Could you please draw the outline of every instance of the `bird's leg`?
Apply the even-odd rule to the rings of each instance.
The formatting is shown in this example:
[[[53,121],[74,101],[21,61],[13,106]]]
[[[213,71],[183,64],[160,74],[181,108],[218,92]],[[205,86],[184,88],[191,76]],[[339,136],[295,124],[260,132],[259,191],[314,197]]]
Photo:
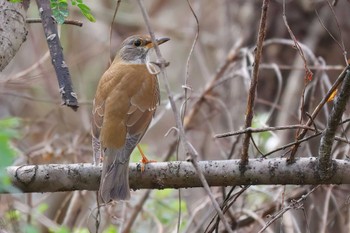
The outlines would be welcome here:
[[[141,167],[141,171],[142,173],[145,169],[145,166],[147,163],[156,162],[158,161],[154,160],[149,160],[143,152],[140,146],[139,145],[138,143],[137,147],[142,157],[141,161],[140,159]]]

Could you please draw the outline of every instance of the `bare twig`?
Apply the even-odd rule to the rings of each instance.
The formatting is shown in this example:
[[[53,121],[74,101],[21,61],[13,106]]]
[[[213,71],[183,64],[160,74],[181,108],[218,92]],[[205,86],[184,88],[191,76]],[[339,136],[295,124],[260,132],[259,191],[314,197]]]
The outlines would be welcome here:
[[[347,72],[346,72],[349,68],[349,64],[342,72],[332,86],[325,95],[320,102],[316,107],[311,115],[311,118],[314,119],[316,119],[315,118],[329,99],[329,98],[338,87],[344,79]],[[304,129],[297,135],[296,140],[296,141],[300,141],[306,134],[307,133],[307,129]],[[296,143],[293,147],[291,153],[296,153],[297,150],[300,144],[301,143]],[[310,118],[305,124],[305,126],[311,126],[313,121]]]
[[[182,111],[183,117],[184,117],[186,114],[186,109],[188,97],[188,88],[189,70],[191,55],[192,55],[196,44],[198,40],[199,34],[199,22],[198,18],[191,5],[189,1],[190,0],[187,0],[187,2],[193,16],[194,16],[196,23],[196,32],[195,37],[193,40],[193,41],[189,54],[187,58],[186,65],[186,69],[184,85],[184,100],[183,113]],[[184,119],[182,117],[182,122],[183,120]]]
[[[188,95],[188,90],[191,88],[188,88],[189,72],[190,64],[190,60],[192,55],[199,36],[199,20],[190,3],[189,0],[187,0],[187,3],[191,11],[191,12],[195,19],[196,23],[196,33],[189,53],[187,58],[184,85],[184,98],[183,109],[181,112],[181,118],[182,124],[184,123],[184,119],[186,115],[187,107],[187,102],[189,98]],[[181,208],[181,191],[179,188],[178,195],[179,193],[178,198],[179,207],[177,226],[177,232],[180,232],[181,218],[182,209]],[[178,151],[177,149],[176,158],[178,161]]]
[[[127,233],[131,232],[131,229],[138,215],[141,211],[144,204],[149,197],[150,194],[152,190],[148,190],[144,192],[142,196],[139,200],[137,204],[133,207],[133,210],[130,217],[125,225],[125,226],[122,230],[123,233]]]
[[[311,65],[310,64],[309,69],[314,70],[322,71],[339,70],[343,70],[344,68],[344,66],[340,65],[324,65],[320,67],[319,65]],[[304,70],[305,68],[300,66],[296,66],[279,64],[277,66],[278,69],[283,70]],[[269,64],[264,63],[260,64],[260,69],[275,69],[276,64]]]
[[[269,0],[264,0],[262,5],[262,9],[259,28],[257,43],[256,52],[254,60],[254,64],[252,78],[250,85],[249,92],[246,109],[245,128],[251,127],[252,122],[254,113],[254,105],[256,92],[257,88],[259,73],[259,68],[263,45],[263,42],[265,38],[266,30],[267,12],[269,4]],[[248,131],[244,138],[241,154],[241,162],[242,166],[247,165],[248,161],[248,156],[249,144],[251,135]],[[242,168],[244,172],[245,167],[242,167]]]
[[[311,79],[312,75],[312,74],[311,70],[308,67],[306,59],[302,48],[299,44],[299,43],[296,38],[294,34],[290,28],[287,20],[286,13],[286,5],[285,0],[283,0],[283,17],[284,23],[294,43],[294,47],[295,46],[303,61],[305,70],[306,78],[304,79]]]
[[[331,187],[327,188],[326,194],[324,199],[323,202],[323,212],[321,224],[320,231],[318,232],[322,233],[326,233],[328,223],[329,215],[330,211],[329,211],[331,196],[333,188],[333,186],[329,186]]]
[[[274,215],[272,219],[268,221],[264,227],[258,232],[261,233],[274,222],[278,219],[283,216],[283,214],[291,209],[299,209],[303,207],[303,203],[307,198],[307,197],[315,191],[319,186],[316,186],[306,194],[301,196],[298,200],[294,201],[292,199],[291,204],[281,210],[276,214]]]
[[[112,22],[110,27],[109,42],[109,46],[111,49],[112,39],[112,34],[114,23],[116,16],[117,13],[121,2],[121,0],[117,0],[117,2],[115,10],[113,15]],[[112,59],[111,50],[110,48],[110,52],[109,61],[111,65],[112,61]]]
[[[323,132],[318,132],[305,138],[300,139],[290,143],[284,145],[273,150],[269,152],[264,154],[264,157],[268,157],[267,156],[272,154],[278,151],[283,150],[284,150],[289,147],[294,146],[297,144],[299,145],[301,143],[309,140],[316,137],[320,136],[322,133]],[[345,143],[349,144],[348,140],[345,139],[337,136],[335,136],[335,140]]]
[[[123,233],[125,233],[130,232],[133,225],[134,224],[137,217],[141,211],[143,206],[146,202],[149,197],[152,190],[147,190],[147,191],[143,193],[134,207],[132,212],[128,220],[125,224],[125,227],[121,227]],[[165,155],[161,160],[162,162],[168,161],[172,154],[168,154],[170,153],[166,154]]]
[[[317,9],[315,9],[316,14],[320,22],[323,27],[327,32],[340,48],[343,53],[344,58],[345,60],[345,64],[347,64],[347,54],[344,42],[342,35],[342,32],[340,28],[339,22],[337,18],[336,14],[332,5],[329,1],[330,0],[325,0],[327,3],[331,11],[333,16],[336,23],[337,28],[339,35],[340,42],[337,40],[327,28],[322,21],[318,14]]]
[[[293,142],[286,144],[271,151],[267,153],[265,153],[264,157],[268,157],[267,156],[272,154],[276,152],[281,150],[285,150],[287,148],[292,147],[290,146],[300,145],[300,143],[304,142],[316,137],[320,136],[322,133],[320,132],[309,136],[308,137],[297,140],[296,140]]]
[[[206,180],[203,174],[198,166],[197,158],[199,157],[197,152],[187,139],[181,119],[181,117],[179,113],[171,92],[170,87],[165,70],[165,65],[166,63],[160,52],[158,45],[157,45],[155,36],[153,31],[150,25],[149,18],[148,14],[145,8],[142,0],[138,0],[139,5],[141,9],[144,20],[149,32],[153,42],[157,57],[158,61],[156,62],[161,65],[161,69],[160,76],[162,76],[164,83],[172,109],[174,113],[175,120],[179,131],[179,136],[181,140],[183,148],[187,156],[191,156],[192,160],[191,161],[200,179],[207,194],[211,200],[213,205],[221,219],[225,227],[228,232],[232,232],[217,202],[214,197]]]
[[[237,192],[233,194],[232,193],[235,187],[232,187],[221,206],[222,209],[225,214],[229,209],[237,200],[250,186],[251,185],[246,185]],[[213,221],[219,216],[215,215],[217,216],[214,216],[208,225],[205,231],[206,232],[213,232],[216,227],[217,229],[218,225],[218,221],[216,221],[216,223],[212,225]]]
[[[228,54],[225,61],[220,67],[212,79],[207,85],[196,102],[194,103],[193,107],[190,112],[186,117],[184,121],[184,126],[185,130],[191,129],[190,128],[191,123],[195,117],[200,111],[202,105],[205,101],[207,95],[211,94],[212,91],[214,87],[216,87],[217,82],[223,77],[225,73],[232,63],[236,62],[239,58],[240,58],[238,49],[239,51],[240,44],[236,45],[238,46],[234,46]]]
[[[302,122],[302,118],[304,114],[304,97],[305,91],[307,84],[311,81],[313,74],[309,68],[302,48],[296,38],[293,32],[290,28],[287,20],[286,11],[286,5],[285,0],[283,0],[283,17],[284,23],[288,31],[290,36],[292,39],[294,43],[294,45],[303,61],[304,65],[305,72],[304,85],[302,92],[300,110],[301,114],[300,115],[300,125]],[[296,150],[292,150],[290,156],[288,159],[288,163],[293,163],[295,159]],[[299,133],[298,131],[297,136]]]
[[[273,127],[255,128],[251,128],[251,127],[233,132],[224,133],[222,134],[218,134],[213,137],[218,138],[222,138],[226,137],[231,136],[248,133],[257,133],[269,131],[274,131],[290,129],[297,129],[301,128],[306,129],[313,130],[313,128],[308,126],[302,125],[289,125],[287,126],[279,126]]]
[[[319,174],[322,178],[326,179],[332,176],[332,157],[331,153],[332,147],[334,141],[336,130],[340,122],[344,111],[345,111],[346,105],[350,97],[350,66],[348,66],[345,72],[345,77],[338,96],[334,102],[334,105],[329,117],[326,128],[321,139],[321,143],[319,149]]]
[[[36,0],[37,4],[40,14],[44,31],[52,59],[52,63],[55,69],[58,81],[60,94],[63,101],[63,105],[66,105],[76,111],[79,107],[76,93],[74,92],[70,75],[67,64],[65,63],[62,49],[61,44],[59,38],[57,27],[52,16],[52,12],[50,6],[50,2],[45,0]]]
[[[76,20],[64,20],[63,24],[72,25],[81,27],[83,26],[83,22]],[[42,23],[42,19],[38,18],[27,18],[26,21],[26,23]]]

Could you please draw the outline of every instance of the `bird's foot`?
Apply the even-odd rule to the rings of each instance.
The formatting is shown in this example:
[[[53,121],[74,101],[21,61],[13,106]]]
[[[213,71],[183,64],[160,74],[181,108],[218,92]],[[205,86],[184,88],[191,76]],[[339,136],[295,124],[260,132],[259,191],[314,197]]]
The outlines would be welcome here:
[[[144,153],[143,152],[140,146],[138,144],[137,146],[142,157],[141,161],[140,159],[141,168],[141,172],[144,172],[145,168],[145,165],[149,163],[157,162],[156,160],[152,160],[148,159]]]

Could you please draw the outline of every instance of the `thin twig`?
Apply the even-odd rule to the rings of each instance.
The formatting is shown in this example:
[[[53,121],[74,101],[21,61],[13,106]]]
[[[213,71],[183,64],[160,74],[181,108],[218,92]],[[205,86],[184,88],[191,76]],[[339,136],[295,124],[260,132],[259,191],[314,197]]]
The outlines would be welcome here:
[[[283,216],[283,214],[291,209],[299,209],[303,207],[303,203],[307,198],[307,197],[315,191],[319,186],[319,185],[315,187],[306,194],[302,195],[298,200],[294,201],[292,199],[291,204],[279,211],[272,219],[268,221],[264,227],[258,232],[261,233],[274,222],[278,219]]]
[[[191,111],[186,117],[184,122],[184,126],[185,130],[191,129],[190,128],[191,122],[199,112],[203,103],[204,103],[207,95],[210,95],[214,87],[216,87],[218,80],[222,79],[222,78],[227,70],[230,66],[230,65],[236,61],[240,58],[239,53],[239,47],[242,45],[240,44],[235,45],[228,54],[225,61],[220,67],[212,79],[207,85],[202,93],[198,99],[197,102],[195,102]]]
[[[194,18],[195,18],[196,24],[196,33],[189,53],[187,58],[184,85],[184,98],[183,111],[181,112],[182,118],[181,116],[182,125],[184,122],[184,118],[186,115],[187,106],[187,102],[189,98],[188,95],[188,90],[191,88],[188,88],[189,72],[190,64],[190,60],[192,56],[195,46],[198,40],[199,34],[199,20],[190,3],[189,0],[187,0],[187,3]],[[182,211],[181,210],[181,189],[179,189],[178,196],[179,200],[178,201],[178,206],[179,210],[178,214],[177,231],[178,232],[180,232],[181,218]],[[176,157],[178,161],[178,147],[177,149]],[[177,144],[179,145],[179,141]]]
[[[262,157],[265,157],[265,155],[259,148],[253,137],[251,137],[251,140],[254,147]]]
[[[63,24],[72,25],[81,27],[83,26],[83,22],[76,20],[64,20]],[[26,23],[42,23],[42,20],[39,18],[26,18]]]
[[[344,68],[344,69],[332,86],[328,91],[320,102],[316,107],[312,114],[311,115],[312,119],[316,119],[315,118],[329,99],[329,98],[338,87],[344,79],[347,72],[346,71],[350,68],[349,65],[348,66]],[[296,141],[300,141],[306,134],[308,130],[309,129],[304,129],[297,135],[296,140]],[[293,153],[295,154],[299,146],[299,143],[296,143],[293,147],[291,153],[292,155]],[[311,126],[311,125],[313,121],[310,118],[305,124],[305,126]]]
[[[324,71],[339,70],[343,70],[345,66],[341,65],[325,65],[320,67],[319,65],[310,65],[309,68],[311,70]],[[277,68],[280,70],[304,70],[305,68],[300,66],[296,66],[279,64],[278,63]],[[275,69],[276,65],[277,64],[273,64],[261,63],[260,65],[260,69]]]
[[[331,196],[333,189],[334,186],[330,186],[327,190],[325,196],[323,200],[323,207],[322,221],[320,221],[320,228],[319,232],[322,233],[326,233],[327,231],[327,226],[329,226],[328,222],[330,211],[329,211]]]
[[[121,232],[123,233],[127,233],[131,232],[131,229],[136,219],[136,218],[141,211],[144,204],[148,198],[152,190],[150,189],[145,192],[144,192],[142,196],[139,200],[137,204],[133,207],[133,211],[132,211],[131,215],[128,220]]]
[[[259,67],[262,53],[263,43],[265,38],[266,30],[267,12],[269,4],[269,0],[264,0],[262,5],[262,9],[259,28],[257,43],[256,52],[254,59],[254,64],[251,83],[250,84],[249,92],[246,109],[245,128],[251,127],[254,113],[254,105],[257,87],[259,75]],[[244,138],[243,143],[241,154],[241,163],[244,167],[248,162],[248,153],[251,134],[247,133]]]
[[[182,123],[181,118],[171,92],[170,87],[165,70],[165,66],[166,62],[162,56],[158,46],[156,40],[154,33],[150,25],[150,22],[148,14],[142,0],[138,0],[138,3],[141,9],[142,14],[146,25],[153,42],[155,50],[157,57],[157,61],[160,65],[161,70],[160,75],[163,79],[166,91],[167,92],[170,104],[174,113],[175,120],[179,131],[179,136],[182,142],[181,146],[182,145],[186,155],[190,155],[192,159],[191,161],[202,183],[204,188],[212,202],[213,206],[216,210],[222,221],[225,227],[228,232],[232,232],[232,231],[223,214],[221,210],[219,205],[215,199],[205,178],[199,167],[197,162],[198,154],[197,152],[187,139]]]
[[[117,3],[113,16],[110,28],[109,39],[109,49],[110,47],[111,48],[112,40],[112,32],[114,24],[114,23],[116,16],[117,13],[121,2],[121,0],[117,0]],[[110,54],[109,59],[110,65],[112,62],[111,58],[112,59],[111,49],[110,49]]]
[[[305,138],[299,139],[300,140],[296,140],[293,142],[289,143],[277,148],[276,149],[269,152],[265,154],[265,157],[274,153],[281,150],[285,150],[287,148],[291,146],[299,145],[301,143],[309,140],[313,138],[321,135],[322,133],[320,132],[315,134],[314,134]]]
[[[289,33],[289,34],[292,39],[294,43],[294,45],[303,61],[304,65],[305,73],[304,84],[302,92],[300,110],[301,114],[300,115],[300,125],[302,122],[302,118],[304,114],[304,99],[305,91],[306,87],[311,80],[313,75],[312,71],[309,68],[302,48],[296,38],[288,23],[286,13],[286,5],[285,0],[283,0],[283,17],[284,23]],[[293,163],[295,159],[295,152],[292,151],[292,152],[288,160],[289,163]],[[296,137],[298,137],[299,133],[300,132],[297,132]]]
[[[188,96],[188,86],[189,72],[190,60],[194,50],[196,44],[198,40],[199,34],[199,22],[198,18],[191,5],[189,1],[190,0],[187,0],[187,2],[193,16],[194,16],[196,23],[196,32],[195,37],[193,40],[193,41],[189,54],[187,58],[186,65],[185,79],[184,84],[184,103],[182,115],[183,115],[182,120],[182,122],[185,115],[186,115],[186,111]]]
[[[294,43],[294,45],[303,61],[305,70],[306,78],[304,79],[310,79],[312,75],[312,73],[310,69],[308,67],[306,59],[302,48],[296,38],[293,32],[290,28],[287,20],[286,13],[286,5],[285,0],[283,0],[283,17],[284,23],[288,31],[290,36],[292,39]]]
[[[125,224],[125,227],[121,228],[123,233],[130,232],[133,225],[134,224],[137,217],[141,211],[143,206],[146,202],[149,197],[152,190],[150,189],[143,193],[134,207],[132,212],[128,220]],[[169,158],[173,155],[169,153],[168,153],[160,160],[164,162],[169,160]]]
[[[236,135],[248,133],[259,133],[269,131],[274,131],[290,129],[300,129],[298,128],[313,130],[313,128],[308,126],[302,125],[290,125],[286,126],[279,126],[273,127],[255,128],[251,128],[251,127],[244,129],[232,132],[225,133],[221,134],[218,134],[213,137],[217,138],[222,138]]]
[[[236,201],[250,186],[251,185],[246,185],[237,192],[235,193],[231,196],[232,193],[235,187],[232,187],[229,193],[222,204],[221,207],[224,213],[226,213],[228,210]],[[218,221],[212,226],[211,225],[218,216],[216,216],[218,215],[214,216],[208,225],[205,231],[206,232],[213,232],[215,228],[219,227],[218,226]],[[210,228],[209,228],[210,226],[212,227]]]
[[[345,63],[346,65],[348,60],[347,57],[347,53],[344,42],[342,34],[342,30],[340,29],[340,25],[333,7],[329,0],[324,0],[326,1],[328,5],[331,10],[332,14],[334,17],[339,35],[340,39],[340,42],[334,38],[333,37],[331,33],[330,35],[335,41],[339,46],[343,53],[344,59],[345,59]],[[325,30],[329,33],[330,33],[328,29]]]

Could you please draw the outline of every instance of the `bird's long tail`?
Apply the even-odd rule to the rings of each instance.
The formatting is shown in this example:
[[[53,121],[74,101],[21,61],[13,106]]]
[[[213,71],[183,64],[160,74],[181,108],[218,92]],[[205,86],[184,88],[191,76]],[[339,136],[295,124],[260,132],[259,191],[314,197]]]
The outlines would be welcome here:
[[[139,140],[139,136],[132,136],[128,135],[126,139],[126,144],[122,148],[116,149],[110,148],[106,148],[104,155],[103,168],[101,177],[100,188],[100,195],[104,203],[108,203],[112,200],[117,201],[122,200],[126,200],[130,199],[129,176],[129,164],[130,156],[133,150],[136,146]]]

